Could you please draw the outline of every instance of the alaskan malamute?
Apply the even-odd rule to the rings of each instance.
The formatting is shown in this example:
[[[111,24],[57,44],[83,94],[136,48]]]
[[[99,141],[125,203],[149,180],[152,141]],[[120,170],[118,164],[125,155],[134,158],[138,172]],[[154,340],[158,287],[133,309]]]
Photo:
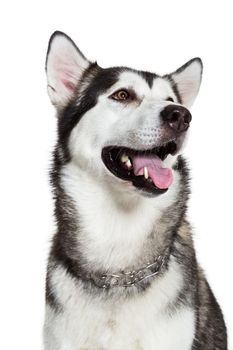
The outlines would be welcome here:
[[[202,61],[195,57],[173,73],[161,76],[156,74],[124,67],[103,68],[87,60],[71,39],[63,33],[55,32],[50,39],[46,63],[49,96],[57,111],[58,129],[58,138],[51,175],[55,204],[57,231],[54,237],[48,264],[46,299],[46,317],[44,329],[45,350],[186,350],[190,349],[209,350],[227,350],[226,329],[220,308],[197,262],[192,239],[192,230],[186,219],[187,202],[189,194],[189,171],[181,153],[192,118],[189,109],[197,96],[202,76]]]

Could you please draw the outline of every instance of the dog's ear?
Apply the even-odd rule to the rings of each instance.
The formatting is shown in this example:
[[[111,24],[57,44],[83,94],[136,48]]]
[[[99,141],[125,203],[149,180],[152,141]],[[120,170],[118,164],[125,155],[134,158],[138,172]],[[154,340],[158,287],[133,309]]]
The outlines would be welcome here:
[[[177,70],[170,75],[175,83],[182,102],[186,107],[190,107],[193,103],[198,93],[201,82],[203,66],[202,62],[200,58],[194,58],[185,64]]]
[[[56,31],[51,37],[49,42],[46,61],[46,68],[48,88],[48,93],[50,97],[52,103],[58,108],[63,107],[72,96],[81,78],[83,73],[88,67],[90,63],[84,56],[71,39],[65,34],[61,32]]]

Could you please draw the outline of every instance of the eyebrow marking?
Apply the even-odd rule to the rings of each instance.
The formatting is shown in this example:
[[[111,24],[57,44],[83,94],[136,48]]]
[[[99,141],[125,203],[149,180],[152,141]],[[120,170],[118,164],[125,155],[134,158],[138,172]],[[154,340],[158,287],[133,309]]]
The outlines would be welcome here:
[[[139,75],[146,81],[150,88],[152,88],[154,80],[158,77],[156,74],[150,72],[144,71],[139,71]]]

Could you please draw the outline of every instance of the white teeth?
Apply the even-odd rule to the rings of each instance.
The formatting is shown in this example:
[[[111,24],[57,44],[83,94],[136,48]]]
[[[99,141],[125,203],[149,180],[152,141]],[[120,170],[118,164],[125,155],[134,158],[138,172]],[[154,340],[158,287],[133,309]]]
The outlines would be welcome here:
[[[144,167],[144,175],[145,179],[148,179],[149,175],[148,176],[148,171],[147,167]]]
[[[121,157],[121,162],[125,164],[128,169],[132,168],[132,164],[130,159],[129,158],[126,154],[123,154]]]
[[[132,164],[129,158],[126,163],[125,163],[128,169],[132,167]]]
[[[121,161],[124,163],[127,163],[125,162],[129,161],[129,157],[125,154],[124,153],[121,157]]]

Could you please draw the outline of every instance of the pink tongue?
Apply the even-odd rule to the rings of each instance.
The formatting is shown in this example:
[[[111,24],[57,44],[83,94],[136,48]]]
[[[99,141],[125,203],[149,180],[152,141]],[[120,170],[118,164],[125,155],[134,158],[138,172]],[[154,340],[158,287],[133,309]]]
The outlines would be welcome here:
[[[147,156],[141,156],[140,155],[132,157],[134,174],[137,176],[145,174],[144,173],[144,167],[147,167],[149,176],[152,180],[155,186],[156,186],[160,189],[167,189],[171,184],[173,180],[173,177],[172,170],[168,168],[163,168],[163,164],[161,159],[155,155]]]

